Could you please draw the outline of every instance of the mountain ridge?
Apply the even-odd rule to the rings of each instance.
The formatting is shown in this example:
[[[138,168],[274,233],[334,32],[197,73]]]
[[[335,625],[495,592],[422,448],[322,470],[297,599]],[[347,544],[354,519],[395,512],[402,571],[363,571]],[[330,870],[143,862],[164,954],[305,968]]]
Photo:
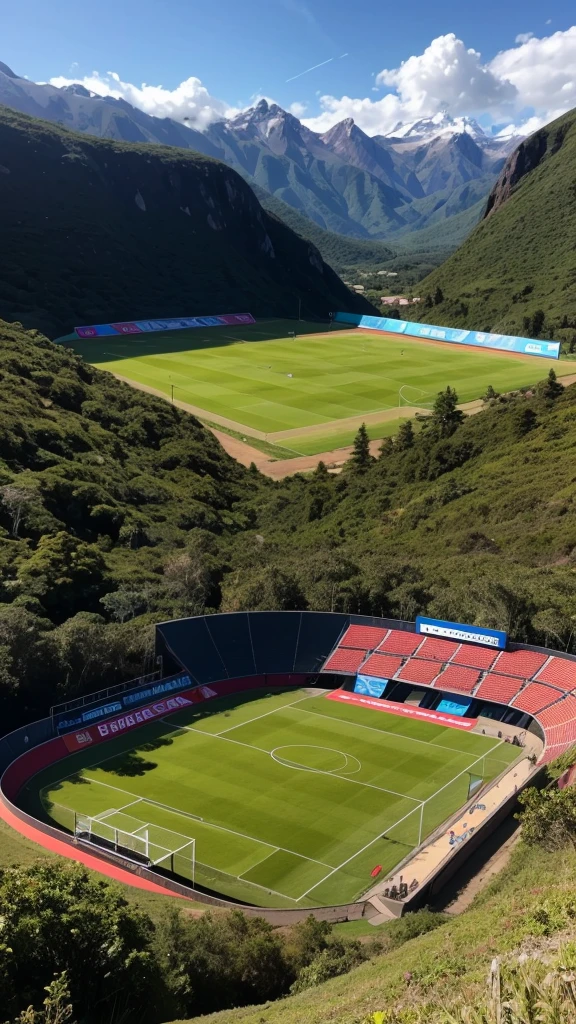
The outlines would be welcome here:
[[[77,324],[226,311],[251,311],[254,315],[295,316],[300,297],[304,316],[325,316],[337,307],[373,310],[368,302],[347,289],[312,245],[262,209],[250,187],[232,168],[207,156],[167,147],[144,147],[83,136],[0,107],[0,215],[3,226],[4,257],[0,269],[0,317],[42,329],[53,336],[65,333]]]
[[[388,240],[428,228],[428,218],[413,202],[429,194],[431,182],[440,182],[445,193],[448,179],[454,189],[473,176],[481,182],[486,197],[501,166],[495,167],[496,158],[507,156],[512,142],[488,136],[472,119],[427,119],[433,125],[429,133],[399,138],[367,135],[348,118],[321,136],[279,106],[264,100],[232,118],[214,121],[202,132],[180,121],[155,117],[135,108],[125,100],[93,94],[79,83],[60,87],[21,79],[4,64],[0,69],[0,102],[29,115],[40,117],[88,135],[121,141],[177,146],[220,159],[323,228],[349,237]],[[452,139],[463,137],[475,148],[473,160],[459,164],[453,155]],[[431,146],[434,152],[427,164],[426,152]],[[458,213],[467,209],[460,203]]]
[[[508,160],[491,192],[483,218],[459,249],[440,267],[421,282],[422,296],[442,293],[442,300],[434,305],[434,322],[506,333],[552,337],[569,342],[576,337],[576,258],[573,240],[576,236],[576,183],[574,177],[576,162],[576,113],[574,109],[524,140]],[[422,319],[432,316],[423,309]]]

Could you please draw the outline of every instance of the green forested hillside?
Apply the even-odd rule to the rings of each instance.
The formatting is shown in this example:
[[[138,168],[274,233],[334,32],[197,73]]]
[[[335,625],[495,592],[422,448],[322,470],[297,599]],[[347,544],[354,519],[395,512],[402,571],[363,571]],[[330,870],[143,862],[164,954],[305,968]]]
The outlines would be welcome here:
[[[538,131],[521,145],[509,159],[489,199],[487,215],[454,255],[422,282],[422,294],[434,296],[439,287],[444,299],[429,312],[423,311],[422,319],[502,333],[535,334],[548,338],[550,331],[576,329],[576,112],[572,111]],[[546,316],[541,330],[534,330],[534,314],[541,310]]]
[[[255,489],[249,474],[223,452],[213,435],[192,418],[163,401],[142,394],[87,365],[69,351],[21,328],[0,323],[0,710],[3,732],[45,710],[56,700],[149,670],[153,639],[151,626],[163,606],[169,616],[181,603],[185,588],[190,608],[219,607],[223,565],[218,550],[224,536],[246,529],[250,521],[234,507]]]
[[[130,677],[147,668],[155,620],[219,609],[284,608],[330,609],[411,619],[419,612],[507,629],[513,638],[573,648],[573,618],[576,613],[576,487],[573,469],[576,440],[576,388],[545,385],[535,393],[493,401],[485,412],[458,423],[441,399],[438,412],[414,439],[404,426],[396,442],[386,441],[381,459],[365,468],[352,462],[335,478],[321,468],[310,478],[298,476],[276,483],[240,468],[193,418],[88,366],[66,350],[16,326],[3,325],[0,334],[0,696],[4,728],[44,710],[58,698]]]
[[[137,145],[87,137],[0,107],[0,220],[2,224],[2,259],[0,263],[0,317],[40,329],[53,336],[67,333],[76,325],[154,317],[249,311],[256,315],[293,316],[301,298],[303,316],[326,316],[330,310],[341,308],[371,311],[367,301],[349,291],[312,245],[262,209],[249,186],[234,170],[210,157],[172,147]]]

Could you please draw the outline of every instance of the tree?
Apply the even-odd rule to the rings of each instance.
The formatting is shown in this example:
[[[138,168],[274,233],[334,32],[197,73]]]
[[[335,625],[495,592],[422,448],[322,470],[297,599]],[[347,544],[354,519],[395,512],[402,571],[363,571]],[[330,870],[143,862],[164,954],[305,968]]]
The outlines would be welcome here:
[[[66,972],[63,972],[46,986],[44,990],[47,994],[43,1002],[43,1007],[42,1011],[36,1011],[32,1005],[21,1012],[13,1024],[66,1024],[73,1015],[73,1007],[69,1001],[70,997]]]
[[[522,838],[530,845],[538,845],[552,851],[567,845],[576,846],[576,787],[569,786],[561,790],[557,788],[541,790],[530,788],[519,795],[519,801],[523,809],[518,816],[522,824]]]
[[[8,969],[20,1005],[37,1005],[41,1002],[46,986],[54,977],[66,972],[71,1002],[80,1019],[91,1024],[124,1016],[139,1022],[158,1002],[164,987],[150,948],[153,931],[152,921],[143,913],[131,908],[118,890],[101,881],[99,877],[77,867],[64,867],[57,863],[41,863],[28,868],[16,867],[0,871],[0,914],[2,922],[2,939],[11,950]],[[2,1007],[13,1013],[18,1007]]]
[[[444,300],[444,295],[442,290],[440,286],[437,286],[435,291],[434,298],[434,304],[437,305],[441,304]]]
[[[439,393],[435,401],[431,417],[425,421],[424,426],[428,429],[432,428],[438,433],[439,437],[444,438],[450,437],[464,420],[464,413],[457,408],[458,402],[458,396],[455,390],[449,386],[444,391]]]
[[[542,397],[552,402],[564,392],[564,386],[557,380],[557,376],[553,368],[551,368],[545,381],[539,386],[539,392]]]
[[[535,429],[538,425],[537,417],[535,411],[529,407],[525,407],[516,411],[513,421],[513,425],[514,431],[517,437],[521,437],[525,435],[529,432]]]
[[[366,470],[374,461],[370,453],[370,442],[368,433],[364,422],[360,427],[356,435],[353,446],[353,452],[350,459],[351,466],[356,470],[361,472]]]
[[[541,309],[534,312],[530,324],[530,333],[532,337],[539,337],[542,332],[545,320],[545,312]]]
[[[201,551],[185,551],[171,558],[164,566],[164,587],[178,609],[189,615],[197,614],[203,611],[205,600],[210,584],[210,571]]]
[[[399,429],[394,442],[394,450],[401,452],[407,450],[413,447],[415,438],[412,421],[409,419],[402,422]]]
[[[498,398],[499,394],[492,385],[488,385],[488,386],[482,400],[484,404],[488,404]]]
[[[387,437],[383,439],[381,444],[379,448],[379,460],[387,459],[391,455],[394,453],[394,442],[392,437]]]
[[[45,536],[40,539],[37,549],[21,566],[18,573],[18,579],[27,592],[38,597],[46,609],[51,611],[60,621],[82,609],[88,610],[97,600],[104,581],[105,562],[98,549],[62,531],[52,536]]]
[[[10,517],[12,524],[12,533],[13,537],[17,538],[20,524],[26,507],[33,499],[34,493],[30,488],[20,487],[13,485],[6,485],[0,489],[0,502],[6,509]]]

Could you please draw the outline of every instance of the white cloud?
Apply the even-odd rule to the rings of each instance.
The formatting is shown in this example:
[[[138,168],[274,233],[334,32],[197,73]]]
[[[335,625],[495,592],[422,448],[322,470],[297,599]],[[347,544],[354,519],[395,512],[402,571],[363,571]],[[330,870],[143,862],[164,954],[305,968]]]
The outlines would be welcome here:
[[[186,119],[186,124],[198,129],[202,129],[215,120],[234,115],[238,110],[211,95],[199,79],[195,77],[190,77],[172,90],[159,86],[152,86],[144,83],[140,86],[124,82],[116,72],[108,72],[104,75],[94,71],[92,75],[81,78],[67,78],[63,76],[50,79],[50,84],[61,87],[77,82],[90,91],[102,96],[110,96],[123,99],[149,114],[160,117],[169,117],[182,122]]]
[[[490,66],[494,74],[511,82],[517,90],[519,101],[517,108],[532,108],[535,114],[548,121],[576,105],[576,25],[563,32],[558,31],[542,39],[532,38],[520,46],[500,53],[495,57]]]
[[[576,105],[576,26],[541,39],[526,33],[518,35],[518,45],[498,54],[492,61],[484,64],[478,51],[469,48],[452,33],[434,39],[422,54],[410,57],[395,69],[383,69],[376,78],[377,84],[392,91],[380,99],[326,96],[320,96],[321,114],[304,121],[312,130],[325,131],[337,121],[351,116],[369,134],[390,132],[399,121],[407,122],[446,110],[452,115],[485,113],[501,123],[506,120],[531,132]]]
[[[288,109],[295,117],[300,118],[303,116],[307,109],[308,105],[299,101],[295,101],[289,105]]]
[[[534,36],[534,32],[527,32],[525,33],[519,33],[515,38],[515,43],[519,44],[523,44],[527,42]]]

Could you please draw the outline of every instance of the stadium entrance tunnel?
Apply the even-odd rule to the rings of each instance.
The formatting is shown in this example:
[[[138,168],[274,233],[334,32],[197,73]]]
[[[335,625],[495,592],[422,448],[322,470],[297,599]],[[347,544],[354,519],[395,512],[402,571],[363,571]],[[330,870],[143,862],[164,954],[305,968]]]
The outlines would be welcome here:
[[[382,895],[391,864],[385,867],[377,900],[370,894],[339,903],[335,872],[349,883],[355,872],[366,879],[384,854],[380,846],[363,857],[361,849],[344,860],[304,857],[296,851],[254,840],[254,847],[242,849],[241,826],[220,845],[238,844],[237,890],[223,898],[223,867],[196,863],[196,888],[185,883],[176,863],[187,838],[213,826],[205,815],[188,814],[193,827],[179,826],[181,845],[167,841],[162,807],[141,790],[132,790],[133,778],[146,780],[146,771],[130,753],[138,744],[138,730],[145,725],[154,741],[142,748],[153,768],[163,749],[193,731],[198,743],[217,743],[221,765],[226,766],[226,752],[248,726],[255,732],[250,741],[275,770],[290,769],[287,788],[307,786],[306,778],[321,775],[324,785],[343,784],[351,809],[356,807],[363,783],[364,757],[316,728],[322,717],[306,711],[301,737],[287,740],[269,730],[266,711],[255,720],[245,713],[246,704],[268,693],[285,718],[295,714],[290,705],[322,689],[380,695],[365,700],[386,703],[388,712],[446,722],[437,705],[448,702],[450,714],[475,720],[474,735],[513,736],[522,729],[544,764],[576,742],[576,658],[543,649],[511,644],[503,651],[489,651],[477,644],[448,643],[418,634],[413,623],[336,613],[294,612],[241,612],[164,622],[156,628],[156,653],[161,669],[156,680],[137,681],[120,692],[104,691],[72,703],[49,718],[28,725],[0,739],[0,813],[10,824],[35,840],[124,881],[220,907],[243,906],[247,913],[262,915],[274,923],[289,923],[310,915],[332,921],[401,914],[405,908],[422,904],[511,810],[518,794],[511,794],[466,840],[452,845],[431,877],[419,880],[417,891],[391,898]],[[113,793],[109,775],[99,778],[98,825],[75,829],[76,814],[59,829],[44,810],[33,780],[56,765],[53,779],[70,778],[85,754],[114,739],[131,759],[124,792]],[[418,799],[407,807],[406,820],[417,838],[403,825],[386,845],[407,868],[418,842]],[[226,717],[226,699],[238,709],[238,720],[211,733],[214,710]],[[281,880],[285,880],[284,896],[277,907],[263,906]],[[330,700],[336,719],[345,720],[350,706]],[[396,731],[365,730],[366,744],[373,734],[390,742]],[[306,696],[290,702],[294,690],[306,690]],[[315,890],[322,898],[314,905]]]

